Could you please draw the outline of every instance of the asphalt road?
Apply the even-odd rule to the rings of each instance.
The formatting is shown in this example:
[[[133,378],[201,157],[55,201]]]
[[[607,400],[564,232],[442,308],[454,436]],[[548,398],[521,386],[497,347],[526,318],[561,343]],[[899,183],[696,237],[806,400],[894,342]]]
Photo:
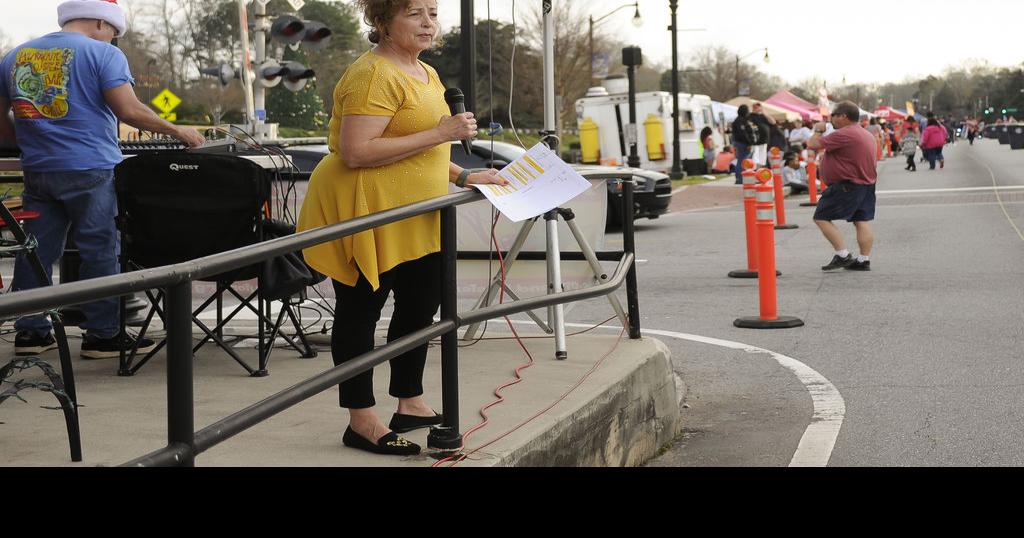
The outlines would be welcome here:
[[[812,222],[812,208],[798,207],[804,196],[787,199],[787,218],[801,228],[776,232],[780,314],[800,317],[806,324],[803,328],[767,331],[734,328],[733,319],[758,313],[756,281],[730,279],[725,274],[745,265],[740,206],[676,213],[655,221],[638,221],[638,270],[643,328],[694,334],[748,344],[786,355],[816,370],[837,388],[845,404],[845,415],[828,464],[835,466],[1024,465],[1024,287],[1024,189],[994,191],[991,186],[1024,186],[1024,154],[992,140],[980,140],[972,147],[965,141],[946,147],[946,169],[905,172],[903,158],[880,162],[872,272],[821,272],[833,252]],[[811,395],[794,374],[769,356],[659,335],[671,348],[675,369],[689,388],[682,403],[686,430],[675,445],[649,466],[788,466],[813,413]],[[607,305],[597,301],[572,311],[572,321],[598,321],[607,317]],[[852,225],[841,223],[850,248],[856,251]]]

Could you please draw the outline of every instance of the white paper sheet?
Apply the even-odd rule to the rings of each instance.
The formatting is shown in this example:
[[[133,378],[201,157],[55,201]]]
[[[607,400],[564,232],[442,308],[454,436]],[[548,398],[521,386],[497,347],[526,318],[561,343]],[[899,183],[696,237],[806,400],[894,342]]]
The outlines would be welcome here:
[[[563,161],[543,143],[538,143],[519,158],[500,170],[499,174],[509,181],[509,185],[473,185],[506,217],[515,223],[540,215],[569,201],[590,188],[590,183]]]

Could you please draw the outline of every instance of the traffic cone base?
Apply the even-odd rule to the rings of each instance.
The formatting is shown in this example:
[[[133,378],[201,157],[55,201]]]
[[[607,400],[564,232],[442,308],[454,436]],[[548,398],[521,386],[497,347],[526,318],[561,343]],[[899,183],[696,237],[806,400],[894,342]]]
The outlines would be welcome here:
[[[757,271],[750,271],[746,269],[741,269],[739,270],[735,270],[728,273],[728,276],[732,278],[745,278],[750,279],[759,277]]]
[[[728,273],[728,276],[734,278],[758,278],[758,271],[750,271],[746,269],[741,269],[739,270],[735,270]],[[776,276],[781,276],[782,274],[779,270],[775,270]]]
[[[798,318],[789,316],[780,316],[774,320],[764,320],[756,316],[749,316],[736,319],[733,325],[739,328],[764,329],[779,329],[800,327],[804,325],[804,322]]]

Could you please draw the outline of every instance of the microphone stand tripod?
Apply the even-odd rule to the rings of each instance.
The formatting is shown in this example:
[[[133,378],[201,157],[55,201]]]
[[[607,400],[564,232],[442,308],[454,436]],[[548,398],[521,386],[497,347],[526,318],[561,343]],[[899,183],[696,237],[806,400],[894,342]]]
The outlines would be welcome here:
[[[590,265],[597,280],[605,280],[607,276],[595,254],[576,224],[571,209],[555,208],[544,214],[546,242],[547,294],[563,292],[561,273],[561,256],[558,233],[558,219],[563,219]],[[542,139],[557,155],[558,147],[555,100],[554,67],[554,23],[552,11],[553,0],[542,0],[543,32],[543,62],[544,128],[540,133]],[[544,322],[532,312],[528,313],[541,329],[550,334],[555,333],[555,359],[560,360],[568,359],[564,321],[564,309],[562,303],[548,308],[548,323]],[[506,259],[506,273],[517,257],[538,216],[524,223]],[[488,305],[502,284],[500,274],[489,285],[476,307]],[[627,323],[627,317],[617,299],[611,295],[607,297],[616,313],[623,323]],[[462,340],[471,340],[475,336],[479,323],[467,328]],[[506,285],[504,290],[515,300],[519,299]],[[625,218],[631,218],[630,212]]]

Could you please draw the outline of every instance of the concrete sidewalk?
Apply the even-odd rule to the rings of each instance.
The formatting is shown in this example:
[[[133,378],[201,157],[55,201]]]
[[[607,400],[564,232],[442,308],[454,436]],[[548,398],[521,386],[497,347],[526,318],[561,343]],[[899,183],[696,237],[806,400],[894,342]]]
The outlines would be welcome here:
[[[677,391],[667,348],[655,339],[632,340],[607,330],[568,338],[569,361],[553,360],[553,339],[524,340],[536,362],[521,372],[525,381],[503,390],[505,401],[489,409],[490,422],[467,438],[468,451],[487,443],[459,466],[635,466],[652,457],[681,430]],[[117,360],[85,361],[77,358],[80,337],[70,341],[79,396],[84,462],[71,464],[62,412],[39,407],[56,405],[52,395],[33,390],[22,391],[27,404],[12,398],[0,406],[0,466],[111,466],[120,464],[166,445],[166,388],[165,353],[161,352],[134,377],[116,377]],[[268,420],[196,457],[198,466],[375,466],[426,467],[436,462],[429,454],[406,458],[379,456],[344,447],[339,439],[347,424],[347,413],[338,408],[336,387]],[[318,358],[305,360],[289,349],[276,349],[269,366],[270,377],[252,378],[224,352],[209,345],[198,352],[195,365],[195,422],[197,430],[332,366],[329,349],[322,347]],[[484,340],[460,350],[460,424],[463,434],[482,421],[477,409],[494,400],[493,389],[514,379],[513,369],[529,361],[515,340]],[[425,376],[426,397],[440,411],[440,347],[431,346]],[[378,367],[375,382],[378,412],[387,423],[397,401],[386,394],[388,367]],[[487,338],[508,336],[505,324],[492,322]],[[426,429],[404,435],[426,449]],[[34,371],[14,375],[10,380],[43,378]],[[255,363],[256,350],[239,348],[243,357]],[[13,357],[13,345],[0,352],[4,364]],[[60,363],[54,350],[43,357],[54,366]],[[579,381],[579,387],[560,400]]]

